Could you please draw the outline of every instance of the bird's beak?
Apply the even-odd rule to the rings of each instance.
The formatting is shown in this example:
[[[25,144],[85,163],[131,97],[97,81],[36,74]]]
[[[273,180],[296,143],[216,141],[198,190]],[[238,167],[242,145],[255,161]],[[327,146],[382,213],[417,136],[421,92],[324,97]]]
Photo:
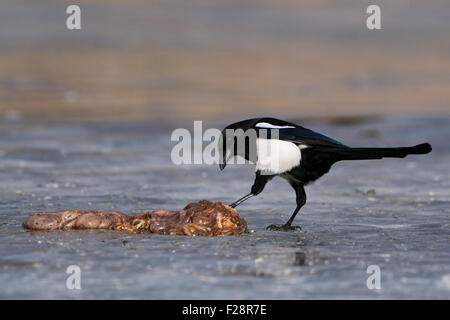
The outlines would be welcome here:
[[[224,149],[225,143],[223,136],[225,136],[224,135],[223,132],[219,142],[219,150],[221,150],[220,155],[220,160],[219,167],[221,171],[226,167],[227,163],[227,162],[230,158],[231,154],[231,151],[227,149],[226,150]]]
[[[230,152],[228,151],[224,151],[221,155],[220,160],[219,167],[221,171],[226,167],[228,161],[230,156]]]

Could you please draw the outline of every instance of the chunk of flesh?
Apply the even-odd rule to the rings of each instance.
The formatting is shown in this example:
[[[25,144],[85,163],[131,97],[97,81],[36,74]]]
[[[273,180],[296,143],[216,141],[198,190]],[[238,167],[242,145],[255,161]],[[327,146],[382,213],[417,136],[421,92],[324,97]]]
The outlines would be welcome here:
[[[117,212],[89,211],[72,210],[52,213],[40,212],[29,216],[23,223],[23,227],[27,229],[38,230],[59,230],[82,229],[103,229],[120,230],[135,233],[152,233],[168,235],[209,236],[220,236],[237,235],[247,230],[247,223],[244,219],[240,217],[236,210],[219,202],[214,203],[209,201],[204,200],[187,205],[183,210],[175,211],[159,210],[146,212],[136,217]]]

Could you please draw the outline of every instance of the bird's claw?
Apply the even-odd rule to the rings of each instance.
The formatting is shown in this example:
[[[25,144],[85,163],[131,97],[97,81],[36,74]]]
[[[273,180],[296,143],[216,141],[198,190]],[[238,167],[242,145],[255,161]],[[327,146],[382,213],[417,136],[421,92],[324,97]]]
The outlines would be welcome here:
[[[272,224],[267,227],[266,230],[275,231],[292,231],[301,230],[301,228],[300,226],[282,225],[278,225]]]

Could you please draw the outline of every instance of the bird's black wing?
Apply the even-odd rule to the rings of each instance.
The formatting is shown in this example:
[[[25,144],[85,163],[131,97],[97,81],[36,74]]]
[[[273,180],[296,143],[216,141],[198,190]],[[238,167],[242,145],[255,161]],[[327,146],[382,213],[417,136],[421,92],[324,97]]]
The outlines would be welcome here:
[[[264,117],[266,118],[257,118],[241,121],[228,126],[227,128],[231,128],[233,129],[240,128],[246,130],[250,128],[257,129],[258,137],[263,133],[264,138],[277,138],[281,140],[289,141],[299,145],[300,144],[311,146],[323,146],[339,148],[349,148],[338,141],[309,129],[303,127],[290,122],[274,118]],[[279,132],[273,132],[274,129]],[[278,134],[278,136],[274,135]]]
[[[309,129],[297,125],[293,128],[283,128],[279,129],[279,139],[292,142],[298,144],[302,144],[310,146],[323,146],[343,148],[348,148],[340,142],[321,134]]]

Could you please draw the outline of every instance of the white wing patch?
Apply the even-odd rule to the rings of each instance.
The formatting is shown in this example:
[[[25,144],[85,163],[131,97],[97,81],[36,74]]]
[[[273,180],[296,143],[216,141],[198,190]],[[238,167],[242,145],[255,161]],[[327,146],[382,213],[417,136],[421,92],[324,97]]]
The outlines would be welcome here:
[[[298,146],[291,142],[273,139],[262,139],[258,138],[256,141],[256,148],[257,154],[256,171],[260,171],[263,174],[279,174],[290,170],[294,167],[299,165],[301,160],[301,150],[308,146],[302,145]]]
[[[265,122],[260,122],[255,125],[255,127],[261,128],[274,129],[279,129],[292,128],[296,128],[293,126],[278,126]]]

